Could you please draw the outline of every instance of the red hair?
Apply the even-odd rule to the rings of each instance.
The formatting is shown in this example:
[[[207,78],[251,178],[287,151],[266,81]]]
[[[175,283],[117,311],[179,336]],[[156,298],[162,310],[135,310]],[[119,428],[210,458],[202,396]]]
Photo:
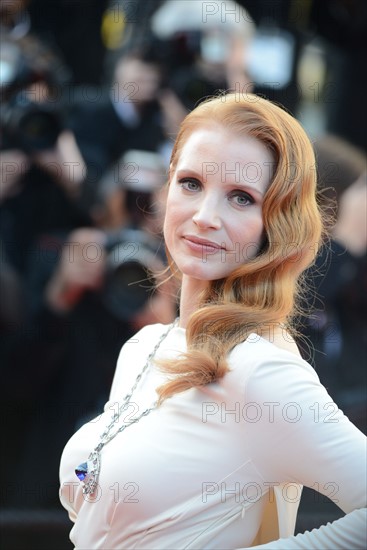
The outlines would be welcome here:
[[[201,301],[201,307],[194,312],[189,320],[186,333],[188,350],[180,359],[173,362],[165,361],[161,366],[164,371],[172,375],[172,379],[157,390],[161,401],[173,394],[193,387],[203,385],[221,378],[228,370],[226,358],[231,349],[246,338],[250,332],[261,332],[265,326],[281,324],[290,325],[296,311],[297,298],[300,293],[301,274],[313,263],[321,241],[323,229],[322,216],[316,200],[316,171],[313,147],[300,123],[283,109],[267,100],[252,94],[229,94],[204,101],[184,119],[174,146],[171,159],[171,173],[175,170],[183,145],[194,130],[219,124],[239,136],[248,135],[260,141],[271,151],[274,161],[271,181],[263,201],[263,219],[265,234],[265,243],[257,256],[236,268],[226,279],[209,282]],[[176,272],[177,268],[167,250],[172,273]]]

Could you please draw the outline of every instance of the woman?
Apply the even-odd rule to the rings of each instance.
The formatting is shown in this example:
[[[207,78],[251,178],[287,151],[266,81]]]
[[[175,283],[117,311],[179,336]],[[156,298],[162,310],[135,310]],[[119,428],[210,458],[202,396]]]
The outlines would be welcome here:
[[[336,407],[310,366],[301,359],[290,333],[300,291],[300,275],[315,259],[322,232],[322,222],[315,198],[315,170],[312,146],[298,122],[280,108],[255,95],[228,94],[202,103],[184,119],[173,150],[164,231],[171,271],[181,278],[180,317],[172,326],[153,325],[143,328],[121,351],[109,401],[100,417],[82,427],[67,444],[61,462],[61,500],[75,524],[70,534],[76,548],[199,549],[247,548],[266,543],[262,548],[361,548],[365,547],[363,510],[365,503],[365,438]],[[314,486],[331,498],[348,514],[335,523],[306,534],[293,536],[302,485]]]

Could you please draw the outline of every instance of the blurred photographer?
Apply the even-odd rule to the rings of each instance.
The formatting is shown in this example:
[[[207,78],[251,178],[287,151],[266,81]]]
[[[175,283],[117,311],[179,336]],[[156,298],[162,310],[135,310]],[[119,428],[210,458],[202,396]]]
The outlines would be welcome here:
[[[125,155],[101,183],[98,208],[95,204],[94,215],[97,227],[78,228],[66,235],[56,234],[43,237],[37,244],[38,255],[32,255],[34,268],[30,270],[32,312],[27,327],[13,338],[8,364],[13,366],[5,372],[6,385],[13,388],[10,407],[27,411],[28,427],[18,455],[11,457],[3,484],[8,505],[57,506],[58,492],[56,484],[58,463],[63,444],[77,426],[96,415],[108,394],[121,344],[130,338],[135,331],[148,323],[172,321],[176,314],[175,293],[171,282],[164,283],[165,259],[157,229],[157,218],[162,216],[158,202],[165,176],[162,162],[157,154],[133,151]],[[47,469],[42,459],[44,434],[48,434]],[[26,494],[21,495],[13,489],[11,480],[17,475],[17,487],[23,487]],[[31,494],[34,483],[40,488],[35,499]],[[26,473],[32,468],[32,478]]]
[[[307,294],[307,308],[310,313],[303,327],[303,332],[311,344],[312,361],[320,379],[338,405],[358,427],[362,432],[367,433],[366,404],[366,390],[367,384],[366,373],[367,343],[366,302],[367,278],[366,262],[367,240],[366,223],[367,203],[366,154],[346,140],[328,133],[315,140],[314,146],[316,153],[318,181],[320,198],[329,217],[331,239],[327,246],[323,247],[313,267],[308,271],[308,276],[314,286],[314,291]],[[310,350],[304,349],[305,357],[309,358]]]
[[[158,281],[152,282],[152,275],[164,270],[165,256],[161,245],[160,226],[163,216],[161,208],[163,187],[166,175],[163,160],[158,154],[145,151],[131,150],[126,153],[113,167],[100,182],[99,191],[99,201],[91,211],[97,228],[82,228],[72,232],[63,247],[60,258],[46,289],[47,302],[55,310],[61,312],[70,311],[88,291],[98,291],[103,306],[117,318],[134,326],[157,320],[171,319],[174,312],[174,304],[171,298],[162,301],[163,286],[159,286],[156,293],[149,295]]]
[[[238,93],[248,93],[252,91],[254,84],[249,73],[247,59],[249,47],[256,31],[255,23],[243,5],[231,0],[216,2],[183,2],[179,0],[166,0],[159,5],[151,20],[153,35],[166,43],[166,49],[170,54],[170,84],[184,106],[191,111],[203,97],[212,95],[221,90],[232,90]]]
[[[79,90],[81,97],[75,101],[71,115],[72,126],[80,149],[87,166],[87,187],[89,204],[93,202],[98,191],[98,182],[126,151],[132,149],[163,153],[168,149],[167,158],[172,147],[172,139],[176,134],[180,123],[187,112],[171,88],[167,87],[164,68],[160,53],[152,46],[127,52],[117,59],[110,82],[106,83],[105,90],[96,89],[92,100],[86,99],[83,90]]]
[[[90,223],[89,218],[82,210],[78,202],[81,187],[85,173],[85,165],[73,133],[68,127],[67,115],[62,102],[62,93],[67,81],[67,71],[56,57],[35,38],[29,35],[17,39],[3,31],[0,41],[0,91],[2,106],[0,117],[0,173],[1,179],[0,194],[1,234],[5,252],[10,263],[22,276],[26,273],[30,247],[36,238],[45,231],[66,230]]]

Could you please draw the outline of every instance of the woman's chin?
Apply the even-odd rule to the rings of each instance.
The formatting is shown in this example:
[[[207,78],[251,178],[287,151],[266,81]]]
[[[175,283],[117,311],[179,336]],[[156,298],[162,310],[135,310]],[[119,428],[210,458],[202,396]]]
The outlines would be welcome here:
[[[224,277],[223,270],[215,269],[215,266],[205,265],[186,265],[178,266],[183,276],[194,279],[202,281],[210,281],[220,279]]]

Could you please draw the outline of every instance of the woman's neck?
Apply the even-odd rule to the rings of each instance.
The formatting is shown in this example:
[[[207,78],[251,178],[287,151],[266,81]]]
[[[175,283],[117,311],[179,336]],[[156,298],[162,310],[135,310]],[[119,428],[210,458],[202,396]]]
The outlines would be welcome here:
[[[182,281],[180,299],[180,318],[179,327],[186,328],[188,321],[190,317],[200,306],[200,299],[204,290],[207,286],[209,282],[183,276]]]

